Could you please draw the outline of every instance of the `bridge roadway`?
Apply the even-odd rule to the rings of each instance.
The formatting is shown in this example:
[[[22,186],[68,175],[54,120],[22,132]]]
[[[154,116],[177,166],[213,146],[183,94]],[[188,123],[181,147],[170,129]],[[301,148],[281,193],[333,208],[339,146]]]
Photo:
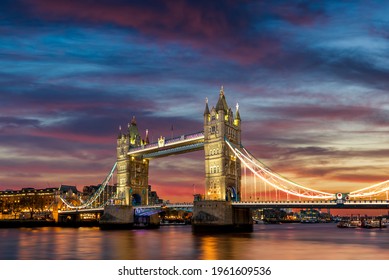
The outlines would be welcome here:
[[[184,135],[174,138],[166,140],[161,137],[158,142],[148,144],[144,146],[133,148],[128,151],[127,155],[134,156],[139,156],[145,159],[157,158],[177,154],[204,149],[204,133],[202,132],[195,133]]]
[[[251,208],[255,209],[268,208],[318,208],[341,209],[389,209],[389,200],[350,200],[341,202],[334,200],[325,200],[321,201],[274,201],[252,202],[232,202],[233,207],[240,208]],[[136,213],[141,213],[150,210],[154,210],[165,207],[172,208],[176,208],[188,210],[193,210],[193,203],[174,203],[172,204],[162,204],[146,206],[135,206],[134,208]],[[61,210],[57,212],[60,214],[90,213],[104,212],[104,207],[98,208],[89,208],[74,210]]]

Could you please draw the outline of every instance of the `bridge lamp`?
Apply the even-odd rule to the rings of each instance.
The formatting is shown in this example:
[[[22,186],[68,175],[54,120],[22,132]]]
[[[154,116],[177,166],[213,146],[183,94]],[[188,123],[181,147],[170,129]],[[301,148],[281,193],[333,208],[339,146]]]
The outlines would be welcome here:
[[[342,193],[337,193],[336,196],[337,199],[342,199],[343,195]]]

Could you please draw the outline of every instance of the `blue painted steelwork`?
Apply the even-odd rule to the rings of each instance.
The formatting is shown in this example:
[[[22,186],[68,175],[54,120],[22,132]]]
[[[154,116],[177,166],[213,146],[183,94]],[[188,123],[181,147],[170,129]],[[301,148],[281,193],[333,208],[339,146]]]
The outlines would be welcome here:
[[[228,189],[231,193],[231,201],[238,202],[238,198],[237,194],[236,189],[235,187],[227,187],[227,191]],[[229,194],[226,194],[226,200],[228,200],[228,199],[227,195]]]
[[[161,211],[161,209],[151,209],[153,210],[149,210],[144,212],[135,212],[135,216],[143,217],[146,216],[150,216],[155,214],[159,214]]]

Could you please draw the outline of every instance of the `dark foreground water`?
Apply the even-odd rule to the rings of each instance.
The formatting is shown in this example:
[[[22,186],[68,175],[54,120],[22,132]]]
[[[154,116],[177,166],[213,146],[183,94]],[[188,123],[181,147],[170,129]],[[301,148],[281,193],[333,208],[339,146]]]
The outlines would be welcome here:
[[[238,233],[218,235],[196,235],[192,233],[191,226],[164,226],[158,229],[148,230],[128,230],[104,231],[97,228],[62,228],[52,227],[40,228],[0,229],[0,259],[5,260],[106,260],[158,260],[162,259],[175,260],[196,260],[200,259],[227,260],[261,259],[268,260],[389,260],[389,229],[337,228],[335,223],[327,224],[268,224],[255,225],[253,233]]]

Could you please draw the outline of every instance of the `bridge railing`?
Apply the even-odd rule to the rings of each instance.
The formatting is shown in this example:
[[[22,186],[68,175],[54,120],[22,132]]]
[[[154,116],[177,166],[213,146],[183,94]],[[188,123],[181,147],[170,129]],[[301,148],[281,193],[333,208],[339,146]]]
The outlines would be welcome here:
[[[297,201],[299,200],[287,201],[279,201],[273,200],[275,201],[241,201],[233,202],[231,203],[236,205],[243,204],[248,204],[252,205],[259,204],[270,204],[268,205],[279,204],[297,205],[304,204],[310,205],[313,204],[336,204],[336,201],[334,200],[316,200],[318,201],[312,200],[303,200]]]
[[[316,205],[333,204],[356,205],[364,205],[369,204],[373,205],[382,204],[389,204],[389,200],[347,200],[340,203],[336,200],[290,200],[280,201],[275,200],[271,201],[240,201],[232,202],[233,205],[272,205],[276,204],[283,205],[283,204],[288,205],[299,205],[303,204],[310,205]]]
[[[158,147],[158,143],[156,141],[155,143],[151,143],[151,144],[144,145],[137,147],[132,148],[128,151],[130,152],[134,152],[139,151],[145,149],[153,148],[154,147]]]
[[[174,207],[172,206],[181,207],[189,207],[193,206],[193,203],[189,202],[182,202],[180,203],[166,203],[150,205],[137,206],[134,208],[140,208],[138,209],[146,208],[150,208],[167,207]]]

